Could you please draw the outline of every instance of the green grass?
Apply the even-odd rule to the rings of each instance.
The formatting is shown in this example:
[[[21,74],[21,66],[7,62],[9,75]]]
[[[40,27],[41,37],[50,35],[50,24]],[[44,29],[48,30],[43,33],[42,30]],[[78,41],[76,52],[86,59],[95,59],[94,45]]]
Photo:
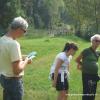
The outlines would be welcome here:
[[[91,44],[90,43],[78,38],[74,36],[66,36],[68,37],[48,38],[50,37],[44,38],[39,38],[35,39],[29,38],[21,38],[19,41],[21,45],[22,52],[23,54],[27,54],[32,51],[37,51],[38,55],[37,55],[36,59],[34,59],[32,64],[27,66],[25,70],[25,76],[23,77],[24,83],[24,87],[25,91],[24,100],[56,100],[57,93],[55,89],[51,87],[51,81],[48,79],[49,73],[50,68],[53,61],[57,53],[61,52],[63,48],[65,43],[68,41],[72,41],[77,43],[79,47],[79,51],[78,51],[73,59],[73,61],[71,61],[71,66],[70,71],[71,77],[69,81],[70,86],[69,89],[69,93],[72,94],[81,94],[82,92],[81,72],[77,70],[75,60],[74,62],[75,57],[79,54],[82,49],[87,47]],[[69,96],[69,100],[81,100],[81,96]],[[100,94],[100,84],[99,82],[97,90],[97,94]],[[2,100],[2,90],[0,86],[0,100]],[[99,95],[97,95],[96,98],[96,100],[100,100]]]

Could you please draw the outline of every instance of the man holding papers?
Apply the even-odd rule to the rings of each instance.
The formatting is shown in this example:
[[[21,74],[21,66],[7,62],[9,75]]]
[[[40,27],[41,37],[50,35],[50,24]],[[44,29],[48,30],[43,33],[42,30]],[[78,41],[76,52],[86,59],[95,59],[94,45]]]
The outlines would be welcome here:
[[[18,17],[14,18],[9,27],[9,29],[7,33],[3,36],[1,37],[0,42],[0,66],[1,70],[0,71],[1,71],[0,82],[3,88],[3,100],[22,100],[23,94],[23,86],[22,77],[24,74],[24,70],[27,64],[30,63],[31,63],[31,58],[30,60],[27,56],[23,61],[22,58],[20,47],[20,45],[16,39],[24,35],[25,32],[27,31],[28,25],[27,21],[23,18],[21,17]]]

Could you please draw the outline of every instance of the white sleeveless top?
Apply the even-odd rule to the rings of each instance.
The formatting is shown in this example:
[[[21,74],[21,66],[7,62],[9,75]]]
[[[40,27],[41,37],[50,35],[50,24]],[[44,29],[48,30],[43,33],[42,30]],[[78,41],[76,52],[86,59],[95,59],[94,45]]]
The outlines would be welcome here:
[[[64,52],[62,52],[58,54],[57,55],[51,67],[50,74],[54,73],[57,62],[58,59],[62,59],[60,60],[64,61],[60,68],[58,73],[63,73],[61,72],[68,73],[68,68],[70,61],[72,58],[72,56],[68,56],[70,57],[66,56],[66,53]]]

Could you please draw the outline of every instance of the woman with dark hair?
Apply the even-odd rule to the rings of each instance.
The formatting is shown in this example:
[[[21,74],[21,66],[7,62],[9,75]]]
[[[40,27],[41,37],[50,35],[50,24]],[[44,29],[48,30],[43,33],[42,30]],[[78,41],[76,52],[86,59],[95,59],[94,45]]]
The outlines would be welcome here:
[[[69,65],[71,57],[72,56],[73,56],[78,49],[77,45],[74,43],[66,43],[64,48],[62,52],[61,52],[57,55],[53,64],[51,67],[50,75],[52,80],[52,86],[55,87],[58,92],[58,96],[57,100],[67,100],[69,84],[68,85],[69,70]]]

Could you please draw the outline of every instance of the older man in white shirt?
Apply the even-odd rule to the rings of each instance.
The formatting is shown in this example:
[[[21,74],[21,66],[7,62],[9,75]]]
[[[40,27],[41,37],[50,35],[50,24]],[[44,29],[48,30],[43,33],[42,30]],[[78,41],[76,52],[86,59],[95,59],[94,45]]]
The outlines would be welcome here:
[[[23,94],[23,86],[22,77],[24,74],[24,70],[26,65],[30,62],[31,62],[26,56],[26,58],[23,62],[20,48],[20,45],[16,39],[24,35],[25,32],[27,31],[28,25],[27,21],[24,18],[20,17],[15,17],[17,18],[14,18],[9,27],[9,29],[7,33],[3,36],[0,39],[0,65],[1,71],[0,82],[3,88],[3,100],[22,100]]]

